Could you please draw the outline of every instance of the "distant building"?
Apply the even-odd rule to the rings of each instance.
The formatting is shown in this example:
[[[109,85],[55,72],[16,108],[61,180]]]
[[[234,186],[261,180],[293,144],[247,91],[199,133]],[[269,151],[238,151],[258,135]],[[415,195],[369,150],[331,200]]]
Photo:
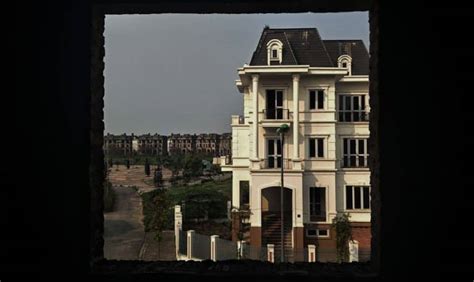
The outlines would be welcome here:
[[[168,138],[168,153],[170,154],[183,153],[183,154],[190,153],[194,152],[196,147],[196,135],[186,134],[174,134],[172,133]]]
[[[166,155],[168,151],[168,145],[167,141],[168,137],[163,135],[155,134],[154,135],[148,134],[144,134],[146,135],[141,135],[137,137],[137,150],[136,150],[139,155],[150,155],[157,156]]]
[[[121,135],[116,135],[108,134],[104,136],[104,153],[107,155],[114,155],[127,156],[132,154],[132,141],[134,137],[134,135],[126,135],[125,133]]]
[[[231,152],[231,143],[232,135],[229,133],[219,134],[213,133],[197,134],[172,134],[168,136],[156,134],[130,135],[123,134],[119,135],[108,134],[104,136],[104,151],[106,155],[119,156],[133,156],[137,155],[158,156],[177,153],[198,153],[216,157],[221,156],[230,156]]]
[[[230,156],[232,153],[232,134],[230,133],[225,133],[221,135],[220,134],[220,138],[218,148],[218,156]]]
[[[197,135],[196,140],[196,152],[214,156],[217,156],[219,153],[219,148],[220,136],[217,134],[212,133],[210,134],[201,134]]]

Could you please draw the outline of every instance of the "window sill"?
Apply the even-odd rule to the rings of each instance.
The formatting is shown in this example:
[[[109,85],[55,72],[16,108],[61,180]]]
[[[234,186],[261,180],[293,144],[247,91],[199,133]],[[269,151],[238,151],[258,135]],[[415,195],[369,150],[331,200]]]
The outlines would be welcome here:
[[[345,171],[370,171],[369,167],[357,167],[353,168],[341,167],[340,170]]]
[[[369,213],[370,215],[371,211],[370,209],[351,210],[347,210],[347,209],[343,211],[346,213]]]

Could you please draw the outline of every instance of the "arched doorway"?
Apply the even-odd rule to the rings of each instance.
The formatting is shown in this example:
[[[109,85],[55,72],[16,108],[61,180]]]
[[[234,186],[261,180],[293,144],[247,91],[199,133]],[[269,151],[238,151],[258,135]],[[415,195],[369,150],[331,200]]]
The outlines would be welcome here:
[[[275,244],[275,255],[279,255],[281,247],[281,204],[280,197],[281,199],[281,187],[276,186],[266,188],[261,190],[262,230],[262,246],[266,246],[268,244]],[[285,187],[283,195],[284,199],[283,203],[284,219],[283,217],[284,235],[284,243],[285,249],[292,249],[292,190]]]

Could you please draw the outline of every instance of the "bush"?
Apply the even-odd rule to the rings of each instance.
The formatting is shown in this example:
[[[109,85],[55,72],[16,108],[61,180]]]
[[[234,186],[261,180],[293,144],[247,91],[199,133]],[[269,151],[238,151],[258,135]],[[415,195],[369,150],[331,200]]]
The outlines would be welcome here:
[[[104,185],[104,212],[109,212],[113,211],[114,206],[115,202],[116,195],[114,189],[113,191],[112,185],[110,182],[106,182]]]
[[[336,238],[337,262],[347,262],[349,259],[349,251],[348,244],[352,237],[352,231],[349,219],[351,215],[347,214],[343,214],[333,219],[333,225],[332,225],[336,232]]]
[[[165,190],[161,189],[157,189],[150,192],[144,193],[142,194],[143,208],[143,214],[144,216],[143,221],[145,229],[145,232],[156,231],[157,235],[159,236],[163,230],[173,230],[174,226],[173,220],[174,220],[173,216],[172,203],[169,198]]]

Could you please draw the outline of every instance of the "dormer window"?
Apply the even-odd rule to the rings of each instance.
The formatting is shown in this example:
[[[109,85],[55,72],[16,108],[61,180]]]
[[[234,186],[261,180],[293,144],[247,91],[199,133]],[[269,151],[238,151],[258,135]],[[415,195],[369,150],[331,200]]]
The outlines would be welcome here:
[[[281,64],[282,60],[282,50],[283,46],[282,42],[276,39],[271,39],[267,44],[267,61],[268,65],[279,63],[277,64]]]
[[[348,69],[348,74],[349,76],[352,75],[352,70],[351,66],[352,62],[352,58],[348,55],[343,55],[338,58],[338,67],[340,68],[344,68]]]
[[[272,52],[271,59],[278,59],[278,50],[276,49],[272,49]]]

